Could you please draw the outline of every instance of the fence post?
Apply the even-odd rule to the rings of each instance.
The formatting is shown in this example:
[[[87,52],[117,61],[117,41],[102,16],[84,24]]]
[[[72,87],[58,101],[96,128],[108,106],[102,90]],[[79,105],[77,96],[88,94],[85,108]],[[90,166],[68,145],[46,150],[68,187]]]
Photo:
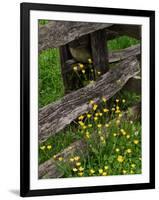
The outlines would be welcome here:
[[[93,63],[96,73],[96,75],[104,74],[105,73],[109,70],[108,57],[107,40],[105,29],[103,29],[94,32],[90,34],[91,40],[91,45],[92,55]]]

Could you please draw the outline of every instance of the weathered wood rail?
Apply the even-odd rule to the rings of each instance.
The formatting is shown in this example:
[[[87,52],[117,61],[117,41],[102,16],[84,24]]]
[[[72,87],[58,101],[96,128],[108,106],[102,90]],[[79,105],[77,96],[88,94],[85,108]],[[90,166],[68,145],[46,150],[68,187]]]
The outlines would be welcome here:
[[[48,48],[55,48],[66,44],[82,36],[93,32],[98,30],[110,27],[113,24],[103,23],[99,23],[81,22],[61,21],[50,21],[49,23],[43,26],[44,25],[39,25],[39,32],[38,30],[39,36],[39,43],[38,41],[39,51],[40,51],[44,50]]]
[[[44,25],[39,25],[39,29],[38,34],[39,32],[39,38],[38,43],[39,51],[45,50],[48,48],[55,48],[66,44],[74,40],[79,38],[84,35],[92,33],[95,31],[107,28],[106,30],[107,38],[108,40],[118,36],[125,35],[139,39],[141,38],[141,26],[135,25],[115,25],[107,23],[100,23],[80,22],[60,21],[51,21],[48,24]]]
[[[41,143],[51,136],[54,135],[64,128],[80,115],[91,109],[89,102],[90,99],[95,99],[95,101],[100,101],[101,96],[105,96],[108,100],[121,89],[129,79],[139,73],[140,69],[138,60],[134,57],[130,57],[127,59],[122,61],[114,68],[110,69],[107,73],[103,75],[94,83],[90,84],[85,87],[66,95],[60,100],[54,103],[52,103],[39,110],[39,143]]]

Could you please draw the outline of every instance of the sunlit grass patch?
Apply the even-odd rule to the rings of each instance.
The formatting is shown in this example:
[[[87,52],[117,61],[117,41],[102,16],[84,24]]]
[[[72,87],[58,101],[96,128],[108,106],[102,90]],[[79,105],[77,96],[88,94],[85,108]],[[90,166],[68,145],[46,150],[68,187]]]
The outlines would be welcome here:
[[[134,38],[132,38],[128,36],[123,36],[116,38],[112,40],[108,41],[107,46],[108,44],[108,49],[112,51],[115,50],[123,49],[139,43],[139,40],[138,40]]]
[[[47,51],[43,51],[39,56],[39,83],[38,81],[39,87],[39,107],[42,107],[61,98],[64,94],[64,88],[61,73],[60,62],[59,53],[58,49],[48,49]]]

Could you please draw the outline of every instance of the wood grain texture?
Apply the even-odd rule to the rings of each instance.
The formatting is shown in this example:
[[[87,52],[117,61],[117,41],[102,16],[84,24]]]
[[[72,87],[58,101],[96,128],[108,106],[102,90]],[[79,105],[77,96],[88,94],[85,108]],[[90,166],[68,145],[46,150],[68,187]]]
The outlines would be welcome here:
[[[112,26],[109,28],[109,30],[114,31],[118,33],[118,36],[126,35],[130,37],[135,38],[139,40],[141,39],[141,25],[128,25],[124,24],[126,25],[120,24],[116,24]]]
[[[107,45],[107,39],[105,29],[101,30],[99,30],[92,33],[91,32],[90,38],[91,36],[91,48],[93,64],[96,74],[97,76],[99,71],[102,74],[106,73],[109,69],[108,60],[108,49],[106,43]]]
[[[40,109],[39,110],[39,132],[38,137],[39,143],[43,142],[49,137],[57,133],[64,128],[80,115],[91,109],[89,102],[92,99],[98,103],[103,95],[108,99],[109,99],[121,89],[129,79],[139,73],[140,69],[138,60],[134,57],[130,57],[127,59],[122,61],[114,68],[110,69],[107,73],[103,75],[95,82],[90,84],[85,87],[66,95],[60,100],[56,102],[50,104]]]
[[[66,44],[82,36],[107,27],[109,27],[113,24],[103,23],[97,23],[83,22],[79,22],[61,21],[50,21],[48,24],[44,25],[39,25],[38,38],[38,45],[39,51],[46,50],[44,49],[51,48],[55,48]]]

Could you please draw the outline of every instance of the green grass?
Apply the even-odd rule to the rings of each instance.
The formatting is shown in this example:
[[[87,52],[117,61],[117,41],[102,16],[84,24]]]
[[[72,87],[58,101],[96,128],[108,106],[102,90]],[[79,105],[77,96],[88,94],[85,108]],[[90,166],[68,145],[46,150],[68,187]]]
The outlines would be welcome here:
[[[94,109],[94,103],[93,108],[90,112],[91,117],[88,118],[88,113],[81,116],[80,115],[78,131],[75,133],[85,140],[87,147],[87,152],[80,152],[70,156],[67,162],[60,161],[55,158],[58,166],[64,175],[64,177],[89,176],[111,175],[130,174],[141,174],[141,126],[140,122],[136,121],[127,120],[124,118],[122,118],[122,114],[121,109],[123,103],[121,101],[115,105],[115,111],[103,113],[103,108],[107,107],[105,103]],[[78,160],[76,161],[75,157],[78,157]],[[102,113],[101,117],[99,113]],[[95,172],[91,173],[91,170]],[[98,119],[94,118],[97,116]],[[119,108],[116,107],[119,106]]]
[[[73,142],[81,138],[76,129],[75,126],[69,126],[63,130],[59,132],[54,136],[50,137],[47,141],[43,142],[39,147],[39,164],[43,163],[44,162],[55,155],[60,152],[68,146]],[[49,146],[51,146],[50,148],[49,150]]]
[[[39,24],[42,25],[44,25],[48,23],[48,20],[41,20],[43,19],[39,20]]]
[[[126,36],[122,36],[120,37],[119,37],[115,39],[108,41],[108,49],[112,51],[114,50],[118,50],[126,48],[139,43],[139,41],[137,39]]]
[[[64,88],[61,73],[59,57],[59,53],[58,49],[49,49],[46,51],[44,51],[40,54],[39,59],[39,107],[42,107],[61,98],[64,94]]]

